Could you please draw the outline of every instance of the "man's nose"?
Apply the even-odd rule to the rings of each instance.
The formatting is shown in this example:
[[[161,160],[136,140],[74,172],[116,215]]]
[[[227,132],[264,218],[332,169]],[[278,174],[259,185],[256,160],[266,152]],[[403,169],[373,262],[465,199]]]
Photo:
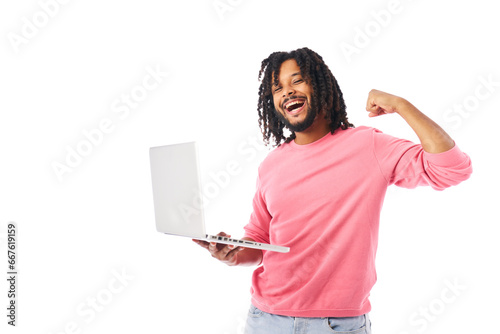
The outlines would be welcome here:
[[[283,97],[289,96],[294,94],[295,93],[295,89],[294,91],[293,87],[285,87],[283,90]]]

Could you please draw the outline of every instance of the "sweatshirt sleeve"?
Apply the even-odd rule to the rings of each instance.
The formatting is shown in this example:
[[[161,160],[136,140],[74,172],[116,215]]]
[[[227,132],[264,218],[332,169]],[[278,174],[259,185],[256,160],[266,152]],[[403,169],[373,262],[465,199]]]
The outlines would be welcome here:
[[[268,211],[261,189],[260,179],[258,176],[257,181],[257,189],[253,201],[253,211],[250,217],[250,221],[244,228],[245,232],[243,237],[247,237],[251,238],[257,242],[269,243],[269,227],[271,219],[272,218]]]
[[[420,186],[428,185],[437,190],[443,190],[451,186],[456,185],[469,178],[472,172],[472,168],[471,161],[468,155],[462,152],[456,145],[448,151],[440,153],[431,153],[425,152],[420,144],[416,144],[410,141],[393,137],[374,128],[373,137],[373,150],[381,172],[389,184],[394,184],[401,187],[408,188],[413,188]]]

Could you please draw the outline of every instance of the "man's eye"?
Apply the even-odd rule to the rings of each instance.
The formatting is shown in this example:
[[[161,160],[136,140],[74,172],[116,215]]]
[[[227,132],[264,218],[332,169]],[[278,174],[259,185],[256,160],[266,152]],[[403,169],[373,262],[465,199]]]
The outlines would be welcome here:
[[[304,81],[301,79],[297,80],[293,83],[300,83]]]
[[[274,92],[277,92],[281,90],[281,87],[278,87],[274,89]]]

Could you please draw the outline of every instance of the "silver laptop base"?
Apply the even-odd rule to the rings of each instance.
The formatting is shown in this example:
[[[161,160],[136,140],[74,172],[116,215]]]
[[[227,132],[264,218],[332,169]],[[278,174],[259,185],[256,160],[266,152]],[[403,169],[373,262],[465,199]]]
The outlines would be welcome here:
[[[289,252],[290,248],[288,247],[279,246],[275,245],[271,245],[263,243],[254,242],[246,240],[227,238],[229,237],[209,235],[207,233],[205,241],[214,242],[225,244],[235,245],[247,248],[254,248],[267,250],[285,253]]]

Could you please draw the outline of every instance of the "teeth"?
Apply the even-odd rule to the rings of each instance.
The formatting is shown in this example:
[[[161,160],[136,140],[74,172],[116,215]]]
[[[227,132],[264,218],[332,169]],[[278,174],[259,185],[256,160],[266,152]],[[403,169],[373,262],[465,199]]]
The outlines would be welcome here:
[[[303,103],[303,101],[298,101],[296,100],[291,102],[286,104],[285,107],[287,109],[292,106],[296,104]]]

